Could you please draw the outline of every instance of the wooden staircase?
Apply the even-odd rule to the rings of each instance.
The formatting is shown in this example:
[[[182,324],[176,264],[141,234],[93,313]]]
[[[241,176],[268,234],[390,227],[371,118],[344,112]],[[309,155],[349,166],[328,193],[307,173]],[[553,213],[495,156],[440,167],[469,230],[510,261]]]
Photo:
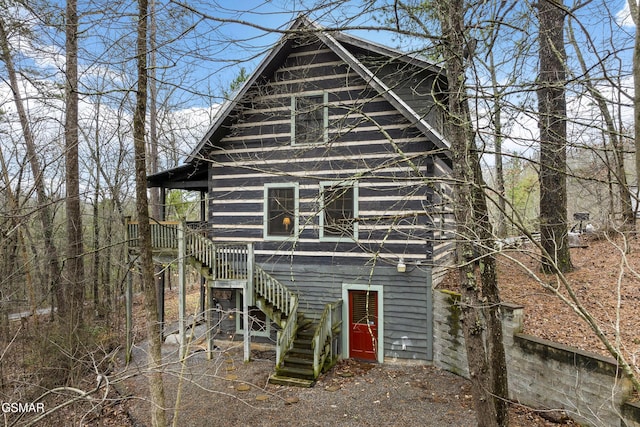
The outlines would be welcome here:
[[[255,263],[252,244],[232,242],[228,243],[215,242],[199,233],[191,231],[184,223],[170,222],[155,222],[151,224],[153,249],[178,251],[178,259],[182,257],[199,270],[202,275],[208,279],[210,287],[236,288],[243,289],[245,303],[256,306],[268,316],[278,327],[276,347],[276,371],[268,380],[272,383],[309,387],[313,385],[320,374],[333,366],[340,356],[340,333],[342,322],[341,300],[326,305],[323,313],[301,313],[298,309],[298,295],[290,290],[286,286]],[[127,222],[127,241],[130,248],[137,246],[138,240],[137,222]]]
[[[280,292],[272,292],[273,288],[281,288],[285,293],[290,292],[285,286],[263,271],[260,267],[256,267],[256,283],[267,278],[268,286],[256,285],[255,304],[280,328],[277,335],[276,352],[276,372],[269,377],[269,382],[275,384],[308,387],[313,385],[321,373],[331,368],[339,358],[339,341],[341,325],[341,301],[326,305],[323,313],[303,313],[298,310],[297,295],[293,294],[295,303],[288,311],[283,312],[274,301],[274,294],[276,300],[281,299]],[[267,293],[260,290],[266,289]],[[258,279],[262,275],[263,279]],[[340,310],[340,314],[335,313]]]
[[[288,385],[307,387],[312,386],[317,378],[314,369],[314,358],[313,337],[320,324],[300,313],[297,320],[298,326],[291,348],[285,354],[282,362],[274,374],[270,376],[269,382],[273,384]]]

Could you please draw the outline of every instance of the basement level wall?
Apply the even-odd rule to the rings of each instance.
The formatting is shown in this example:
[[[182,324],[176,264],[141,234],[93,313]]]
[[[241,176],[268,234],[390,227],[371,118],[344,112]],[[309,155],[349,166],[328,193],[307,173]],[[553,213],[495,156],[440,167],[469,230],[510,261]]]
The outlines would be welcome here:
[[[379,266],[373,267],[334,264],[329,266],[294,262],[290,264],[284,263],[263,263],[262,267],[300,297],[299,310],[304,313],[320,313],[326,304],[341,299],[343,285],[381,286],[383,290],[384,361],[389,361],[397,359],[427,361],[433,359],[431,281],[431,269],[426,267],[408,267],[406,273],[398,273],[395,266]],[[348,330],[343,327],[343,334]],[[348,322],[346,316],[343,321]]]

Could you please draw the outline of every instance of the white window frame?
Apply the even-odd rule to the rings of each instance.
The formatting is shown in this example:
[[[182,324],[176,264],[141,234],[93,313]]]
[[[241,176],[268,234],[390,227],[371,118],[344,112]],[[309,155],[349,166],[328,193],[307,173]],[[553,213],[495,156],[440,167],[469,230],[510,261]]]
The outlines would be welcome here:
[[[299,183],[295,182],[288,182],[284,183],[264,183],[263,208],[263,240],[284,241],[297,238],[299,233]],[[294,230],[291,235],[268,235],[269,217],[269,190],[276,188],[294,188],[294,225],[293,223]]]
[[[352,241],[358,241],[359,225],[357,219],[359,215],[358,207],[359,205],[359,197],[358,182],[356,181],[350,180],[348,181],[324,181],[320,182],[320,190],[319,199],[320,203],[319,218],[319,237],[321,241],[335,242]],[[347,235],[343,236],[325,235],[325,226],[324,195],[326,187],[351,187],[353,190],[353,234],[348,236]]]
[[[323,137],[321,143],[328,143],[328,93],[325,91],[317,91],[315,92],[309,92],[297,94],[291,96],[291,145],[312,145],[315,143],[307,142],[296,142],[296,116],[297,114],[296,101],[299,98],[323,96]]]

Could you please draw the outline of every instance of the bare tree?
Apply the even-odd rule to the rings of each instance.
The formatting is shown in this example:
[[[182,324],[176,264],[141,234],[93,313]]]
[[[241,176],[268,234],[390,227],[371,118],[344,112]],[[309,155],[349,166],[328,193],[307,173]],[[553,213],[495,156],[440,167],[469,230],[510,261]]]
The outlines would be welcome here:
[[[466,91],[466,62],[473,55],[469,50],[471,40],[465,26],[465,2],[459,0],[438,3],[438,15],[442,29],[444,59],[447,71],[448,93],[449,135],[454,166],[453,179],[455,183],[454,202],[457,236],[456,252],[460,286],[462,293],[461,307],[463,315],[462,321],[474,394],[474,399],[478,421],[480,426],[508,426],[508,415],[506,401],[508,397],[507,373],[499,309],[500,299],[497,285],[496,266],[493,251],[492,228],[489,220],[482,176]]]
[[[616,125],[615,120],[610,110],[612,102],[608,101],[602,92],[594,82],[589,68],[578,42],[573,28],[572,21],[569,21],[568,29],[569,41],[573,47],[577,59],[583,76],[583,83],[589,93],[595,102],[604,122],[605,128],[603,131],[607,138],[613,157],[611,164],[607,164],[607,169],[617,185],[620,203],[621,218],[624,228],[634,228],[636,220],[632,205],[632,196],[628,185],[624,158],[623,139],[622,134]],[[583,31],[583,37],[586,37],[590,46],[595,47],[587,31]],[[600,58],[598,58],[598,66],[605,68],[606,63]],[[615,200],[614,194],[610,195],[612,202]]]
[[[627,0],[631,17],[635,25],[635,32],[633,56],[633,68],[634,96],[633,100],[634,116],[634,143],[635,147],[636,185],[640,188],[640,96],[637,95],[640,93],[640,31],[638,27],[640,24],[640,7],[636,0]]]
[[[37,152],[35,139],[24,104],[10,48],[4,20],[0,17],[0,46],[2,50],[2,59],[8,72],[10,85],[19,119],[26,148],[28,159],[35,184],[34,185],[37,198],[40,208],[37,212],[41,222],[47,261],[48,288],[55,293],[59,311],[65,311],[66,305],[60,284],[61,272],[58,251],[54,239],[53,208],[46,194],[43,172]]]
[[[148,338],[150,342],[149,359],[150,372],[149,381],[151,400],[151,422],[154,427],[162,427],[167,424],[164,405],[165,399],[161,367],[162,363],[162,351],[161,326],[158,320],[158,308],[153,263],[149,209],[147,194],[147,175],[145,132],[146,125],[147,89],[147,34],[149,9],[147,0],[139,0],[138,7],[137,46],[136,55],[138,82],[136,96],[136,108],[134,114],[134,135],[136,194],[136,209],[139,222],[141,276],[145,299]]]
[[[539,37],[539,72],[537,89],[540,139],[540,226],[542,246],[545,252],[542,258],[543,270],[550,272],[558,271],[567,272],[573,268],[569,250],[567,220],[566,167],[566,121],[567,113],[565,95],[566,71],[565,73],[566,57],[564,41],[564,22],[566,11],[561,1],[554,0],[544,0],[538,3]]]
[[[65,148],[66,215],[67,223],[67,247],[64,282],[65,294],[69,303],[68,311],[61,313],[69,327],[68,333],[73,347],[77,339],[77,329],[82,326],[84,303],[84,251],[82,221],[79,184],[80,176],[78,154],[79,137],[78,122],[78,32],[79,25],[77,6],[77,0],[66,0],[65,39],[66,64],[65,77]]]

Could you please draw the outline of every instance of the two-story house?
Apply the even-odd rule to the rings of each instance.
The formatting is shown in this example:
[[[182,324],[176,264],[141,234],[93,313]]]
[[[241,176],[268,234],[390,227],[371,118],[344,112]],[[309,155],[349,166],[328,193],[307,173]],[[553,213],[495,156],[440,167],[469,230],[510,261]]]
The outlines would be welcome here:
[[[149,176],[150,186],[199,190],[206,194],[207,237],[213,242],[250,242],[255,264],[297,296],[298,313],[317,318],[327,303],[342,301],[341,356],[384,362],[385,358],[432,360],[432,288],[434,277],[450,250],[449,174],[452,166],[443,129],[446,80],[441,68],[423,57],[407,54],[339,32],[327,31],[301,16],[288,29],[232,99],[224,104],[204,137],[180,167]],[[217,309],[229,310],[242,307],[242,291],[226,292],[227,298],[217,298]],[[267,319],[258,332],[269,336],[278,326]],[[227,321],[223,329],[243,329],[242,320]]]

